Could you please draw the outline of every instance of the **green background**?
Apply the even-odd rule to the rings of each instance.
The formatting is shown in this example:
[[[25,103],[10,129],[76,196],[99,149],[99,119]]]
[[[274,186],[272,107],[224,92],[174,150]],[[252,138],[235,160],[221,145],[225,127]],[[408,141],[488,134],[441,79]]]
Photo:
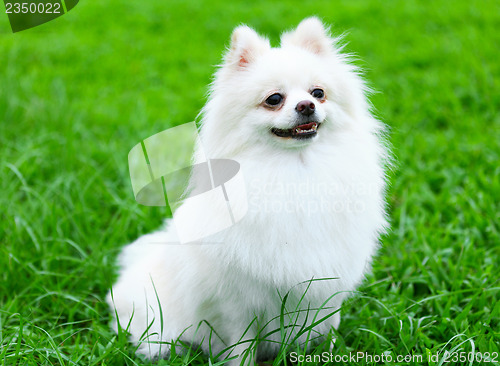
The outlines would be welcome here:
[[[391,173],[389,197],[392,232],[386,236],[372,272],[357,296],[345,304],[334,353],[365,352],[372,354],[422,354],[456,350],[488,352],[499,352],[500,159],[499,77],[500,9],[499,1],[391,1],[365,0],[284,2],[254,1],[107,1],[81,1],[70,13],[38,27],[12,35],[6,14],[0,16],[0,360],[6,365],[123,365],[142,364],[122,333],[118,338],[108,328],[110,317],[103,299],[114,278],[113,262],[121,246],[159,226],[166,209],[139,206],[134,201],[127,170],[127,151],[142,139],[177,124],[192,121],[204,103],[208,83],[235,26],[244,22],[267,34],[275,45],[281,31],[294,27],[306,16],[317,15],[332,26],[333,33],[347,32],[347,51],[356,53],[370,83],[378,92],[372,98],[378,116],[388,124],[397,164]],[[206,364],[206,358],[190,353],[161,363],[179,365],[193,357],[193,365]]]

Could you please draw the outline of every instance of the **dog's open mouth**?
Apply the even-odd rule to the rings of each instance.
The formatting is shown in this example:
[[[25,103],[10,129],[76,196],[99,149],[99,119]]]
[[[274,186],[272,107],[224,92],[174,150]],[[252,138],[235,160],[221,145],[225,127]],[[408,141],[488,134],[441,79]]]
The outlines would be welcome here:
[[[279,137],[286,138],[302,139],[306,139],[314,137],[317,133],[320,123],[316,122],[310,122],[310,123],[298,125],[292,128],[288,129],[284,129],[272,128],[271,131],[274,134]]]

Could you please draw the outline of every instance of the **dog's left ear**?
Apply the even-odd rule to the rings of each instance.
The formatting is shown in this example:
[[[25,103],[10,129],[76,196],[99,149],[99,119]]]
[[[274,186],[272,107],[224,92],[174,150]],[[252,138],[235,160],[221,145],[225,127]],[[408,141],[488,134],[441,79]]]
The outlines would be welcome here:
[[[310,17],[303,20],[294,31],[284,33],[281,37],[281,45],[293,44],[293,45],[304,48],[313,53],[321,55],[331,52],[335,49],[333,45],[334,41],[329,35],[328,30],[317,17]]]

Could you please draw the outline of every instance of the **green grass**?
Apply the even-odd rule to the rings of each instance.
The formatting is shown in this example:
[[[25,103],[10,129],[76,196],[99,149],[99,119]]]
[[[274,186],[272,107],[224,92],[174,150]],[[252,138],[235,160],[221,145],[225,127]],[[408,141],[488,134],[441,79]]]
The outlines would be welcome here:
[[[9,365],[143,365],[123,333],[117,336],[108,329],[110,315],[103,299],[114,279],[113,262],[121,246],[159,226],[166,209],[137,206],[133,198],[126,161],[128,150],[141,140],[170,126],[193,120],[205,101],[206,86],[235,25],[246,22],[269,36],[275,44],[280,31],[294,26],[305,16],[316,14],[332,25],[335,33],[347,31],[348,51],[357,53],[371,85],[379,92],[372,99],[378,115],[389,125],[398,165],[392,174],[389,196],[392,231],[386,236],[372,272],[357,296],[345,303],[334,352],[335,356],[358,352],[424,355],[447,351],[500,352],[500,147],[499,86],[500,3],[496,1],[386,1],[307,1],[303,3],[256,1],[243,3],[215,1],[82,1],[69,14],[37,28],[12,35],[5,15],[0,15],[0,321],[0,362]],[[180,365],[190,357],[193,365],[207,364],[207,359],[194,351],[185,356],[175,355],[159,364]],[[440,360],[429,365],[470,364],[456,362],[444,363]],[[376,364],[348,361],[343,364]],[[281,356],[294,349],[285,347]],[[324,344],[312,352],[320,353]]]

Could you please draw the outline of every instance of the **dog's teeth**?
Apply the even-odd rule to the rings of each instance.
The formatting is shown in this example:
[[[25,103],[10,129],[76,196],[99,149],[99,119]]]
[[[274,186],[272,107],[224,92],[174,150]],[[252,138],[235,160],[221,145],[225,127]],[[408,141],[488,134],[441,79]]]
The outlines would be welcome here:
[[[302,129],[298,127],[295,129],[295,133],[299,134],[303,133],[307,133],[316,132],[317,130],[318,125],[317,124],[313,124],[311,128],[306,130]]]
[[[302,130],[297,128],[296,131],[296,133],[307,133],[316,131],[317,130],[313,128],[306,130]]]
[[[299,126],[294,129],[296,130],[293,130],[296,135],[307,134],[315,133],[317,131],[318,125],[317,123],[312,123],[311,126],[312,127],[308,129],[304,129]]]

